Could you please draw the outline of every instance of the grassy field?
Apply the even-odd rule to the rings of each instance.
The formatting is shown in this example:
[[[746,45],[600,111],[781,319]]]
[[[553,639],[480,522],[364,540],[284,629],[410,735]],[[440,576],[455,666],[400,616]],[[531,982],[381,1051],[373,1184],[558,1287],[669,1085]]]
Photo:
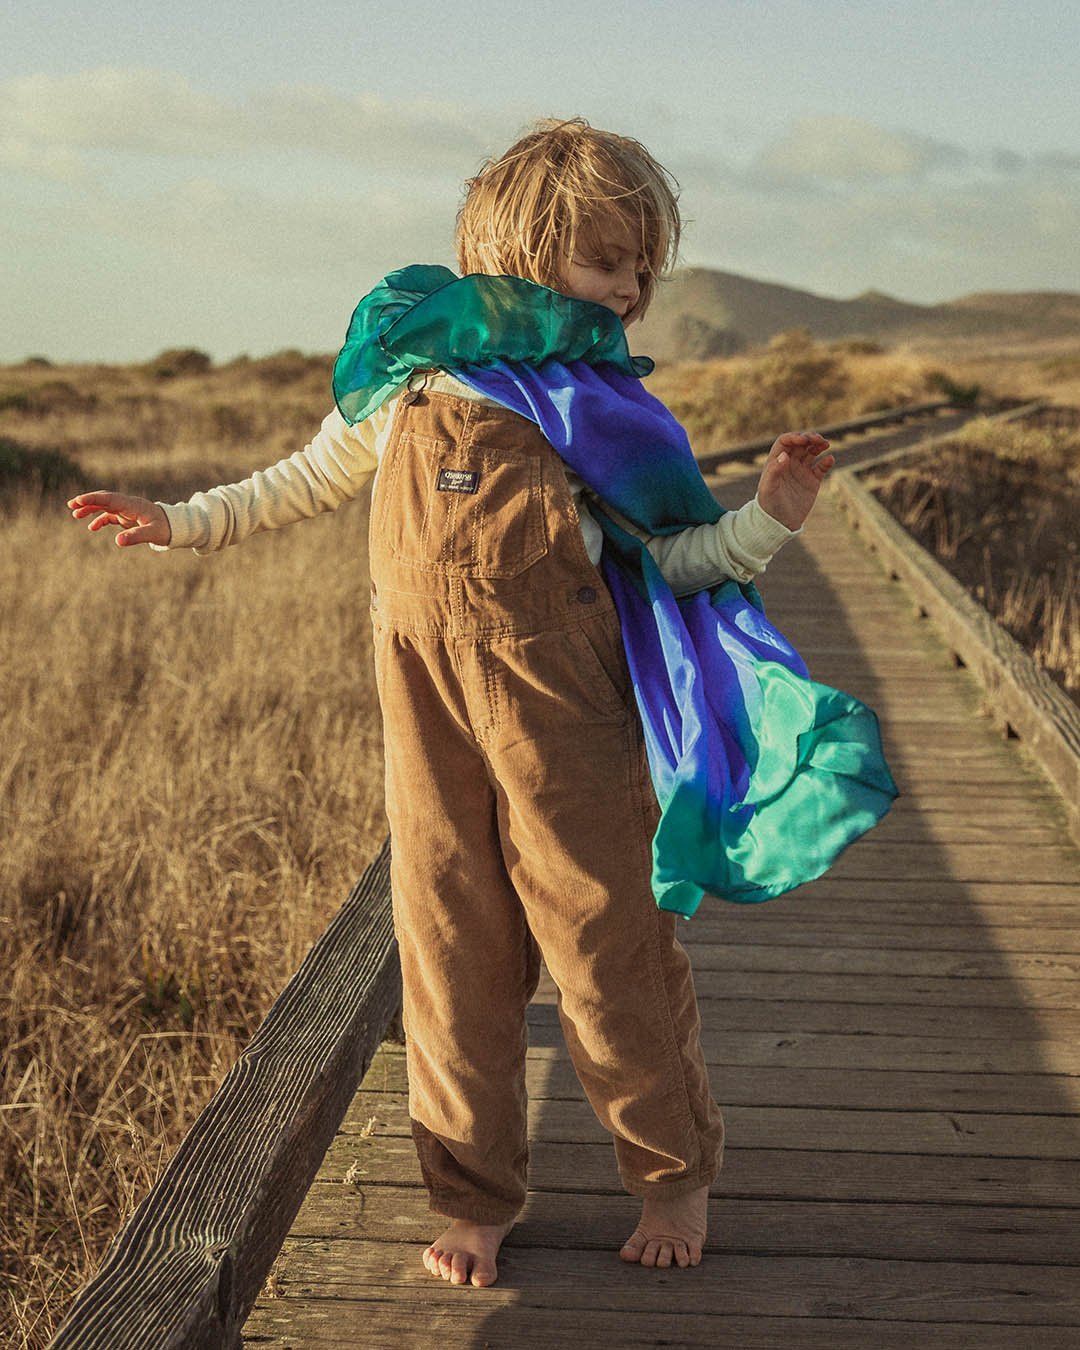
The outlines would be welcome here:
[[[5,977],[0,1013],[0,1342],[43,1346],[78,1289],[383,837],[381,745],[370,658],[365,497],[334,514],[209,558],[118,549],[70,521],[62,503],[73,490],[113,486],[172,501],[290,453],[310,438],[329,406],[329,361],[291,353],[214,368],[196,353],[176,352],[143,367],[52,367],[38,361],[0,370],[0,475],[4,540],[0,598],[4,659],[0,704],[0,799],[6,845],[0,856],[0,949]],[[1044,391],[1080,401],[1080,356],[950,367],[858,346],[822,347],[794,334],[753,355],[658,371],[651,386],[687,420],[699,448],[932,396],[946,380],[1018,395]]]

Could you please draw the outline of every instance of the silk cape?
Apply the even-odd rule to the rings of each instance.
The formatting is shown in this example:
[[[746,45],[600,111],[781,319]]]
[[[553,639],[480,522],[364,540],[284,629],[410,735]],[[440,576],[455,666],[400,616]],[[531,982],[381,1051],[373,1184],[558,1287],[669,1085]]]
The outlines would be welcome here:
[[[676,599],[644,544],[603,509],[603,503],[651,535],[717,521],[724,511],[705,483],[680,423],[640,382],[654,367],[648,357],[630,356],[622,323],[613,311],[516,277],[458,276],[444,267],[415,265],[390,274],[357,305],[334,370],[334,396],[346,422],[360,422],[407,383],[416,370],[439,368],[540,427],[555,450],[601,501],[595,513],[604,536],[601,568],[618,612],[651,774],[661,812],[653,843],[652,889],[659,907],[690,916],[706,893],[736,902],[766,901],[821,875],[847,846],[884,816],[898,793],[883,754],[877,717],[861,700],[814,681],[796,650],[766,618],[756,587],[731,581]]]

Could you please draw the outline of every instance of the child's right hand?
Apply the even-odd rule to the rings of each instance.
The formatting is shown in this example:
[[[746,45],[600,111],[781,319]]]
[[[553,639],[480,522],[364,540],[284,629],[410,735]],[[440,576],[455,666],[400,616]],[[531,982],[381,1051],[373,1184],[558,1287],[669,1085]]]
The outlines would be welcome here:
[[[108,525],[116,525],[121,528],[114,541],[121,547],[144,543],[167,546],[171,538],[171,529],[164,510],[154,502],[139,497],[104,491],[78,494],[67,502],[74,518],[79,519],[98,513],[88,526],[89,531],[96,531]]]

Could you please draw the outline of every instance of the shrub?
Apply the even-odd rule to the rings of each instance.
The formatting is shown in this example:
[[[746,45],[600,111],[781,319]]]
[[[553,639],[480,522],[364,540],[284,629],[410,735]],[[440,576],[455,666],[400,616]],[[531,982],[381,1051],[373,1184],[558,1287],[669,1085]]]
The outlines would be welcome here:
[[[7,390],[0,394],[0,411],[18,412],[32,416],[43,416],[56,412],[64,414],[93,411],[98,405],[98,398],[94,393],[82,390],[67,381],[57,380],[48,380],[40,384]]]
[[[981,386],[977,383],[966,385],[958,383],[945,371],[932,371],[927,378],[928,384],[942,393],[955,405],[961,407],[974,407],[981,392]]]
[[[197,376],[205,374],[211,369],[213,359],[206,353],[194,348],[166,349],[145,366],[148,373],[159,379],[170,379],[180,376]]]
[[[261,383],[278,387],[294,384],[314,373],[323,379],[326,375],[327,365],[325,357],[309,357],[295,349],[287,349],[251,363],[252,372]]]
[[[79,479],[79,465],[56,449],[32,449],[9,438],[0,438],[0,486],[7,489],[18,485],[47,491],[60,490]]]

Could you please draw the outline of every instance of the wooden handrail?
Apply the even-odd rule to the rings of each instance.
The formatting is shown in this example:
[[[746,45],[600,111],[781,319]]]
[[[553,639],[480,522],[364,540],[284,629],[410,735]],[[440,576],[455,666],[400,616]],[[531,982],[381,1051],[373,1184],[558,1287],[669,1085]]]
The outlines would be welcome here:
[[[832,441],[878,427],[902,422],[912,418],[926,416],[954,406],[948,399],[903,406],[817,428],[820,434]],[[720,450],[696,456],[698,464],[704,474],[710,473],[722,464],[753,459],[768,452],[776,437],[767,437],[733,445]]]
[[[97,1275],[80,1292],[51,1345],[58,1350],[194,1350],[240,1346],[243,1325],[338,1126],[400,1002],[400,969],[392,930],[388,839],[273,1007],[179,1147],[165,1171],[112,1244]]]

